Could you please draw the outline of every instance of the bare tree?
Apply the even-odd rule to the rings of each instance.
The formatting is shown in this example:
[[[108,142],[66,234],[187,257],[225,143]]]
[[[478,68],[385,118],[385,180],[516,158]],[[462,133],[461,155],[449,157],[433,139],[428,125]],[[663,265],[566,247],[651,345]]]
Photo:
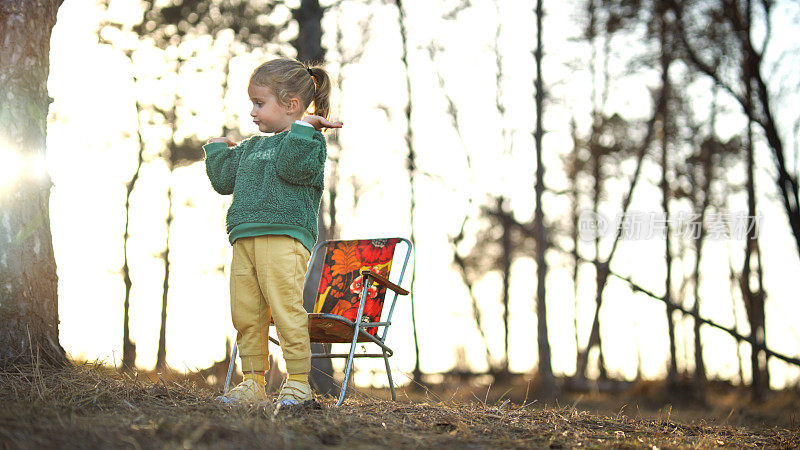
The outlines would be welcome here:
[[[538,373],[541,379],[541,389],[543,393],[551,394],[555,392],[555,382],[551,364],[551,357],[549,339],[547,329],[546,288],[547,264],[545,254],[549,245],[547,233],[544,222],[544,212],[542,204],[542,199],[545,189],[542,139],[544,135],[543,120],[545,93],[542,73],[543,47],[543,0],[537,0],[535,12],[536,16],[536,49],[533,54],[536,64],[535,94],[536,110],[536,128],[534,134],[536,149],[536,159],[537,163],[535,191],[536,204],[534,218],[534,232],[536,244],[537,284],[536,306],[537,320],[538,364]]]
[[[800,192],[798,188],[797,173],[791,173],[787,160],[785,146],[780,133],[769,85],[763,74],[766,69],[763,56],[769,51],[772,35],[771,17],[774,1],[760,1],[754,6],[752,0],[718,0],[711,5],[706,2],[665,0],[676,15],[678,28],[677,33],[687,62],[713,80],[739,104],[743,112],[753,123],[758,125],[772,153],[778,191],[800,256]],[[759,21],[758,26],[765,30],[761,42],[753,42],[753,21]],[[718,33],[707,33],[708,28],[718,28]],[[760,5],[760,11],[754,11]]]
[[[699,139],[693,142],[695,150],[687,160],[685,170],[689,178],[690,186],[689,197],[694,210],[695,221],[700,224],[693,240],[695,259],[691,275],[692,281],[692,297],[694,301],[691,311],[693,319],[693,342],[695,369],[694,378],[697,385],[701,387],[706,381],[706,370],[703,354],[703,348],[701,332],[701,322],[697,320],[700,315],[700,287],[701,279],[700,268],[707,231],[705,224],[710,209],[713,205],[713,201],[711,188],[715,180],[715,171],[721,171],[733,160],[737,160],[740,146],[738,136],[727,142],[721,142],[716,135],[716,126],[719,109],[718,104],[718,86],[713,86],[712,91],[712,100],[710,108],[707,133],[702,133],[700,127],[695,127],[695,134]],[[720,179],[724,180],[724,176],[720,175]]]
[[[458,233],[448,238],[453,256],[453,262],[468,292],[473,319],[482,342],[485,359],[490,370],[495,366],[484,330],[483,320],[474,288],[476,281],[484,274],[485,264],[481,261],[475,260],[486,254],[476,249],[478,245],[489,242],[489,240],[478,237],[476,246],[464,256],[458,248],[467,237],[465,232],[466,226],[470,219],[470,212],[475,202],[474,194],[470,191],[468,202]],[[460,145],[463,151],[465,164],[471,180],[470,185],[474,184],[474,176],[475,172],[470,154],[465,142],[459,120],[459,110],[452,96],[449,92],[439,65],[436,60],[441,51],[439,47],[431,43],[428,47],[429,56],[436,69],[439,87],[447,103],[447,114],[459,140]],[[444,17],[448,19],[455,19],[458,11],[454,11]],[[458,358],[465,356],[461,353],[456,354]],[[457,359],[466,365],[465,359]],[[460,370],[458,364],[456,369]],[[479,234],[484,233],[483,229]]]
[[[491,196],[489,204],[481,206],[479,216],[481,227],[477,233],[475,244],[465,256],[454,247],[454,263],[459,270],[472,300],[473,315],[483,342],[487,362],[491,373],[497,378],[507,378],[510,374],[508,363],[508,351],[509,335],[507,323],[511,267],[513,262],[521,257],[535,252],[535,239],[532,225],[518,221],[508,207],[508,200],[502,196]],[[504,348],[503,358],[496,362],[492,357],[484,332],[478,302],[474,292],[474,284],[490,272],[498,273],[502,279],[501,296],[501,305],[503,306]],[[452,241],[454,246],[463,239],[463,230]]]
[[[402,46],[401,60],[404,65],[406,86],[407,104],[404,112],[406,121],[405,140],[408,153],[406,163],[409,176],[410,198],[410,216],[411,230],[410,237],[411,243],[415,242],[415,232],[414,219],[416,207],[415,179],[417,175],[416,156],[414,145],[412,122],[411,124],[413,102],[408,57],[408,44],[406,24],[406,15],[401,0],[394,0],[398,13],[398,23]],[[415,353],[415,365],[413,371],[413,379],[415,387],[421,385],[422,379],[422,373],[420,368],[419,347],[414,300],[414,286],[416,275],[416,252],[413,252],[410,288],[410,297],[413,333]]]
[[[660,109],[657,113],[660,127],[659,134],[661,157],[661,178],[660,185],[662,197],[662,208],[664,213],[665,233],[665,288],[664,295],[666,308],[665,308],[670,350],[667,379],[670,385],[674,385],[678,373],[677,366],[676,345],[672,288],[672,269],[673,257],[671,247],[670,216],[670,194],[672,189],[668,179],[670,168],[669,154],[671,142],[675,135],[671,110],[672,84],[670,78],[669,71],[673,61],[671,22],[666,13],[665,5],[658,1],[655,20],[657,29],[660,52],[659,58],[661,77],[661,87],[665,101],[660,104]]]
[[[656,129],[668,100],[668,90],[661,85],[653,94],[652,114],[646,122],[644,136],[638,139],[633,137],[633,123],[616,114],[600,116],[599,125],[595,125],[593,132],[606,135],[590,141],[593,155],[616,155],[620,159],[632,154],[636,162],[634,172],[630,177],[629,188],[622,200],[622,209],[620,217],[625,217],[630,206],[635,189],[641,179],[641,174],[645,156],[649,151],[656,136]],[[603,302],[603,293],[610,274],[610,264],[615,254],[622,236],[622,228],[618,228],[611,243],[611,249],[604,259],[599,253],[599,245],[595,244],[595,258],[593,262],[596,272],[595,308],[588,344],[583,350],[579,350],[576,365],[576,382],[585,379],[589,353],[594,348],[602,349],[599,316],[599,311]],[[602,6],[605,12],[604,31],[608,37],[634,27],[639,20],[649,21],[652,17],[640,18],[641,11],[649,11],[642,2],[604,1],[595,7]],[[600,163],[595,162],[593,178],[597,181],[602,172],[596,172]],[[602,377],[603,363],[601,358],[600,365]],[[607,83],[609,76],[603,77]]]
[[[758,125],[772,153],[777,186],[797,248],[800,253],[800,201],[796,173],[790,173],[785,154],[784,144],[779,132],[769,87],[762,73],[764,66],[764,55],[769,49],[772,36],[771,17],[773,2],[765,1],[754,3],[750,0],[720,0],[711,8],[691,2],[681,3],[669,0],[669,5],[677,17],[678,35],[687,63],[710,78],[737,102],[748,119],[745,142],[747,179],[746,184],[749,219],[756,218],[756,195],[754,175],[754,136],[753,125]],[[769,384],[766,356],[758,349],[765,348],[765,327],[763,276],[760,253],[755,227],[748,227],[744,262],[739,282],[751,329],[750,343],[752,348],[751,362],[753,394],[756,399],[761,399]],[[753,41],[754,22],[758,20],[764,29],[763,39],[757,43]],[[759,285],[753,289],[751,274],[754,270]],[[706,33],[709,28],[714,33]]]
[[[464,228],[469,221],[472,207],[475,203],[474,194],[471,190],[460,232],[450,238],[453,254],[453,261],[460,274],[469,294],[474,319],[484,347],[484,351],[489,370],[496,378],[506,378],[510,375],[509,366],[510,331],[510,301],[511,267],[516,258],[525,254],[532,245],[525,246],[525,226],[517,220],[508,208],[508,198],[503,195],[491,195],[487,204],[480,207],[479,219],[482,224],[475,244],[466,255],[462,255],[458,247],[465,237]],[[502,309],[503,349],[502,359],[494,361],[485,335],[483,322],[474,288],[475,283],[489,272],[498,272],[501,278],[500,302]],[[503,99],[504,63],[499,43],[502,30],[499,2],[495,1],[496,19],[495,32],[492,47],[495,60],[495,108],[501,122],[500,137],[502,141],[501,153],[510,156],[513,147],[512,134],[507,123],[506,107]],[[430,57],[435,66],[440,89],[447,103],[447,111],[464,153],[469,176],[474,180],[474,172],[469,151],[464,140],[458,114],[458,109],[452,96],[448,91],[445,79],[436,60],[444,50],[433,42],[427,47]],[[443,15],[444,20],[456,20],[461,12],[470,6],[469,2],[461,2],[452,10]]]
[[[130,298],[132,287],[128,254],[128,245],[130,237],[129,229],[130,221],[130,213],[131,207],[130,200],[136,184],[139,179],[140,171],[144,162],[144,155],[145,147],[142,135],[142,128],[140,116],[141,106],[137,99],[135,104],[137,117],[137,138],[138,142],[137,165],[133,175],[126,184],[125,209],[125,222],[123,236],[123,264],[122,269],[123,279],[125,286],[125,293],[123,309],[123,346],[122,369],[126,371],[131,371],[135,368],[136,352],[136,345],[132,340],[130,336],[130,328],[129,324]],[[134,77],[134,85],[136,82],[136,77]],[[130,59],[130,52],[128,56]]]
[[[650,148],[654,135],[657,112],[665,100],[663,89],[659,91],[654,102],[653,113],[647,122],[645,135],[640,142],[633,143],[634,139],[629,136],[630,126],[616,114],[608,119],[614,126],[609,127],[609,134],[613,137],[614,146],[625,152],[634,150],[636,165],[633,173],[630,177],[629,188],[622,201],[622,207],[621,216],[624,217],[630,206],[635,189],[640,180],[644,158]],[[576,380],[585,379],[589,353],[592,348],[600,346],[601,337],[600,333],[599,312],[603,299],[603,292],[610,274],[610,263],[616,252],[621,236],[621,229],[614,235],[608,255],[603,259],[597,254],[592,262],[595,266],[597,273],[597,288],[595,292],[595,301],[596,305],[593,316],[592,325],[587,346],[578,353],[576,368]]]

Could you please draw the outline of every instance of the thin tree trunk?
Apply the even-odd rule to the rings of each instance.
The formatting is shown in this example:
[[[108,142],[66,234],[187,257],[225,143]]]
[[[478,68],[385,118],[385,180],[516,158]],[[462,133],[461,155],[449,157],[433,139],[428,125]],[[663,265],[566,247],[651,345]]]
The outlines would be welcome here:
[[[712,173],[710,165],[712,162],[710,156],[701,160],[702,168],[705,173],[703,178],[704,182],[702,192],[698,192],[694,195],[703,195],[703,200],[700,206],[699,218],[697,219],[700,224],[699,233],[695,241],[695,252],[696,256],[692,276],[692,280],[693,296],[694,302],[691,310],[693,318],[693,338],[695,367],[694,376],[695,380],[698,385],[703,385],[706,380],[706,370],[703,357],[703,349],[701,335],[701,324],[697,319],[700,313],[700,304],[699,289],[701,277],[700,276],[700,269],[703,253],[703,247],[706,231],[703,225],[709,204],[710,190]]]
[[[758,401],[763,400],[765,392],[764,373],[760,362],[761,354],[759,349],[763,344],[764,331],[763,308],[763,290],[761,284],[754,290],[751,284],[751,274],[753,266],[758,264],[759,260],[753,261],[753,253],[758,251],[757,237],[754,229],[748,231],[745,244],[745,253],[740,283],[750,325],[751,362],[752,384],[752,391],[754,399]],[[752,126],[748,122],[747,133],[747,170],[748,220],[755,216],[756,208],[754,174],[754,151],[752,141]]]
[[[173,218],[173,198],[171,186],[167,190],[168,208],[168,213],[166,221],[166,230],[165,249],[162,255],[164,266],[164,277],[163,282],[159,337],[157,355],[156,369],[162,371],[167,368],[166,359],[166,326],[170,270],[170,243],[171,225]]]
[[[760,328],[759,341],[759,345],[766,348],[766,336],[765,305],[766,293],[764,289],[763,276],[763,269],[761,248],[759,242],[759,237],[754,226],[752,233],[754,240],[754,248],[756,256],[756,271],[759,288],[757,294],[757,298],[756,311],[758,315],[758,321]],[[762,381],[764,390],[770,390],[769,354],[764,353],[763,370],[763,377]],[[753,213],[748,220],[757,220],[754,214]]]
[[[588,37],[590,41],[591,54],[590,61],[590,68],[592,80],[592,130],[589,141],[589,148],[591,157],[593,186],[592,197],[592,210],[595,217],[599,217],[599,208],[604,186],[604,179],[602,169],[604,150],[599,144],[599,138],[602,131],[602,117],[609,90],[609,68],[608,63],[610,51],[610,37],[606,35],[603,44],[603,87],[598,97],[598,85],[596,40],[598,34],[597,5],[596,0],[588,0],[589,23]],[[578,347],[576,366],[578,374],[583,375],[588,364],[588,354],[594,346],[598,348],[598,363],[599,375],[601,379],[607,378],[600,327],[599,316],[596,316],[592,327],[597,329],[596,335],[590,335],[590,343],[582,353]],[[607,277],[600,262],[600,235],[595,235],[593,241],[595,254],[594,259],[596,292],[595,301],[598,312],[603,299],[602,295]]]
[[[702,175],[703,185],[698,188],[696,176],[692,183],[693,199],[697,208],[697,197],[701,195],[703,199],[699,206],[699,233],[694,242],[696,256],[693,271],[693,293],[694,303],[692,308],[695,369],[694,376],[696,384],[702,387],[707,380],[706,369],[704,362],[701,332],[701,324],[697,319],[700,314],[700,267],[702,259],[703,247],[706,231],[704,224],[707,211],[711,203],[711,194],[710,190],[714,175],[713,158],[718,149],[718,144],[715,130],[716,124],[718,87],[716,83],[712,89],[712,100],[709,124],[709,146],[705,151],[701,147],[698,162]],[[692,173],[697,172],[693,167]]]
[[[548,239],[544,222],[542,199],[545,190],[542,140],[544,134],[543,123],[544,101],[545,96],[542,72],[543,48],[543,0],[537,0],[536,6],[537,40],[534,56],[536,63],[535,98],[536,104],[536,117],[535,144],[537,165],[535,191],[536,205],[534,219],[534,231],[536,239],[537,289],[536,301],[537,321],[538,363],[538,372],[541,379],[541,390],[545,393],[554,393],[556,388],[551,363],[551,356],[547,325],[546,292],[545,284],[547,272],[546,251],[548,247]]]
[[[570,253],[572,266],[572,280],[574,312],[573,323],[576,354],[580,351],[579,328],[578,313],[579,309],[578,284],[579,278],[580,260],[579,245],[580,241],[579,230],[579,204],[578,179],[580,172],[578,152],[580,146],[577,134],[577,126],[574,119],[570,122],[571,130],[571,135],[573,142],[573,148],[570,158],[570,164],[568,180],[569,184],[571,227],[571,239],[573,243],[573,247]]]
[[[671,83],[669,77],[669,70],[672,60],[671,51],[669,47],[668,38],[669,33],[667,27],[665,12],[659,7],[658,23],[660,30],[660,44],[661,82],[665,100],[661,105],[659,114],[661,128],[660,132],[661,150],[661,180],[660,185],[662,196],[662,208],[664,212],[665,236],[665,263],[666,267],[665,288],[665,308],[669,340],[670,355],[667,378],[670,385],[674,384],[677,377],[677,365],[675,327],[673,316],[672,275],[672,264],[671,239],[669,226],[670,208],[669,210],[670,188],[667,177],[669,165],[668,157],[670,133],[670,113],[669,109],[671,92]]]
[[[10,179],[0,180],[0,366],[10,363],[27,362],[61,365],[67,362],[66,353],[59,343],[58,324],[57,276],[50,228],[49,205],[52,182],[46,171],[38,169],[45,154],[47,116],[50,101],[47,90],[49,67],[50,38],[61,1],[41,1],[7,0],[0,3],[0,84],[0,98],[3,102],[0,112],[0,140],[2,157],[19,158],[20,170]]]
[[[731,298],[731,303],[733,319],[734,319],[733,330],[738,333],[739,325],[739,319],[735,299],[735,291],[738,285],[736,272],[730,259],[730,254],[729,256],[729,287]],[[736,351],[738,371],[741,386],[745,386],[744,369],[744,360],[741,349],[743,340],[736,338]],[[695,321],[698,321],[699,316],[695,316]]]
[[[412,95],[408,55],[408,47],[405,12],[402,5],[402,0],[394,0],[398,11],[398,21],[402,46],[401,60],[404,67],[406,85],[407,105],[405,109],[406,128],[405,139],[408,152],[407,157],[407,168],[409,175],[410,197],[410,222],[411,226],[410,237],[411,242],[415,244],[415,231],[414,220],[416,205],[415,187],[416,165],[416,156],[413,143],[413,131],[411,122],[412,112]],[[420,365],[419,346],[415,311],[414,292],[414,287],[416,275],[416,250],[412,256],[410,299],[415,356],[415,363],[413,371],[414,386],[421,386],[422,376]]]
[[[765,346],[764,311],[763,302],[764,294],[760,269],[760,256],[755,262],[758,272],[758,289],[754,291],[751,285],[751,259],[754,252],[758,253],[758,239],[755,228],[748,228],[744,264],[742,275],[742,286],[751,328],[751,363],[753,396],[758,401],[763,400],[765,392],[768,387],[768,380],[765,384],[766,358],[762,370],[760,346]],[[747,175],[748,221],[756,216],[755,164],[752,126],[753,120],[749,118],[747,128],[746,152],[747,156]],[[745,108],[749,110],[753,109],[753,91],[751,81],[758,66],[756,62],[752,60],[754,54],[745,48],[742,74],[745,81]],[[747,0],[742,32],[750,34],[751,28],[752,8],[751,1]],[[741,41],[749,43],[749,36]]]
[[[171,225],[173,218],[173,197],[171,185],[173,172],[178,161],[178,151],[175,139],[177,128],[177,111],[178,93],[176,85],[173,91],[173,100],[172,105],[168,112],[160,111],[171,124],[170,135],[166,155],[161,155],[166,158],[166,163],[169,170],[167,181],[168,185],[167,193],[168,207],[165,224],[166,228],[165,249],[162,255],[164,270],[159,338],[157,353],[156,369],[162,371],[167,369],[166,356],[166,326],[170,271],[170,243]],[[184,62],[183,58],[178,58],[175,72],[179,74]]]
[[[603,156],[599,147],[595,141],[599,133],[599,122],[595,125],[597,128],[593,133],[593,140],[595,140],[592,151],[593,173],[594,186],[593,195],[593,209],[594,217],[599,217],[599,207],[603,185],[603,176],[601,168]],[[603,271],[602,267],[599,263],[600,259],[600,241],[601,237],[599,234],[594,237],[595,261],[595,274],[596,296],[595,301],[598,312],[603,301],[602,294],[607,278],[607,274]],[[599,353],[598,358],[598,366],[600,378],[603,379],[607,378],[603,353],[601,333],[600,330],[601,325],[598,315],[596,345]],[[591,346],[586,348],[587,356],[591,348]]]
[[[668,150],[667,147],[666,139],[662,137],[662,171],[661,175],[662,207],[665,218],[665,266],[666,271],[665,282],[665,308],[669,340],[670,354],[667,378],[669,383],[674,383],[677,377],[676,339],[675,334],[675,326],[673,316],[674,306],[672,291],[672,263],[673,257],[670,246],[671,242],[669,223],[669,188],[667,178],[667,168],[668,164],[667,155]]]
[[[502,304],[503,312],[504,352],[500,372],[505,378],[509,373],[509,336],[510,332],[509,325],[509,316],[511,267],[513,258],[513,246],[511,233],[513,226],[513,217],[506,213],[505,206],[505,198],[501,196],[498,200],[497,208],[503,232],[501,239],[501,246],[500,267],[502,279]],[[495,105],[498,112],[502,126],[503,156],[510,154],[506,110],[502,98],[502,83],[504,75],[503,66],[503,61],[500,51],[499,41],[502,29],[499,2],[495,0],[495,9],[497,14],[493,49],[495,57],[496,74],[495,81]]]
[[[501,248],[500,261],[500,269],[502,280],[502,289],[501,300],[503,311],[503,315],[504,351],[499,373],[503,378],[509,374],[509,315],[510,293],[510,278],[513,252],[512,231],[514,227],[513,217],[505,210],[506,199],[502,196],[496,199],[496,212],[502,231],[500,239]]]
[[[130,296],[132,288],[132,280],[130,274],[128,252],[130,216],[130,199],[133,191],[138,180],[141,168],[143,164],[144,143],[141,131],[141,122],[138,116],[142,113],[138,98],[135,103],[137,118],[137,133],[138,143],[137,166],[133,175],[126,185],[125,212],[125,221],[123,237],[123,265],[122,270],[125,289],[123,320],[123,351],[121,368],[125,371],[132,371],[135,369],[136,351],[136,344],[131,340],[129,325]],[[134,77],[134,86],[136,83],[136,77]]]

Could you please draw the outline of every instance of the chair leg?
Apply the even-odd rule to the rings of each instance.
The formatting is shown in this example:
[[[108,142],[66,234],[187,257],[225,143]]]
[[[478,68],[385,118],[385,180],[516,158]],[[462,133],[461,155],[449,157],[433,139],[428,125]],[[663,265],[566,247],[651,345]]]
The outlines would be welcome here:
[[[356,347],[356,338],[354,338],[354,342],[352,343],[346,365],[343,383],[342,386],[338,401],[336,405],[337,407],[341,405],[346,395],[346,391],[350,375],[351,370],[353,365],[354,354]],[[358,330],[358,327],[355,328]]]
[[[232,351],[228,370],[227,375],[225,386],[223,392],[223,394],[227,393],[229,388],[233,369],[237,355],[238,348],[236,343],[235,343]]]
[[[345,371],[341,392],[336,407],[340,406],[342,404],[346,394],[346,389],[353,363],[354,355],[357,344],[359,334],[361,327],[361,322],[366,298],[371,282],[369,277],[365,277],[360,297],[359,306],[354,324],[354,332]]]
[[[391,371],[389,364],[388,356],[386,355],[386,351],[382,350],[383,354],[383,358],[385,362],[386,369],[391,391],[392,399],[394,401],[396,401],[396,394]]]

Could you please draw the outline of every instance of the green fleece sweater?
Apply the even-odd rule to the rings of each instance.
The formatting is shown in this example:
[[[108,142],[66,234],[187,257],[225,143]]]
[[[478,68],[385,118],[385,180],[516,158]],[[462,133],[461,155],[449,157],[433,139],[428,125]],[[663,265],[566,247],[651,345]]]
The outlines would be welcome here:
[[[254,136],[233,147],[220,142],[206,144],[203,148],[206,155],[206,171],[214,190],[223,195],[233,194],[233,199],[226,218],[226,227],[232,245],[237,238],[275,234],[286,235],[296,238],[310,251],[317,240],[317,216],[324,184],[324,166],[326,158],[326,144],[323,134],[311,127],[293,123],[290,131],[278,133],[272,136]]]

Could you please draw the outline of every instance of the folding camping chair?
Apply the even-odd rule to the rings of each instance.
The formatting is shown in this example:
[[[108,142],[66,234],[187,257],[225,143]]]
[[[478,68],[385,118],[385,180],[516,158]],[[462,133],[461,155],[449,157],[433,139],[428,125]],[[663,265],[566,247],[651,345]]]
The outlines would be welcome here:
[[[411,241],[403,238],[383,239],[325,241],[318,244],[313,249],[305,279],[306,288],[311,283],[316,286],[313,310],[309,312],[309,331],[311,343],[350,343],[349,353],[312,353],[311,358],[347,358],[344,379],[336,407],[341,405],[345,397],[354,358],[365,357],[384,358],[392,399],[397,400],[388,358],[394,353],[385,343],[398,295],[408,295],[408,291],[400,287],[412,249]],[[388,281],[396,247],[401,242],[406,244],[397,284]],[[358,342],[372,343],[378,345],[380,353],[355,353]],[[387,287],[394,292],[386,320],[380,322]],[[233,347],[224,393],[228,391],[232,372],[237,354],[237,346]],[[278,341],[270,335],[269,340],[280,346]],[[320,257],[322,261],[321,269],[317,270]]]

